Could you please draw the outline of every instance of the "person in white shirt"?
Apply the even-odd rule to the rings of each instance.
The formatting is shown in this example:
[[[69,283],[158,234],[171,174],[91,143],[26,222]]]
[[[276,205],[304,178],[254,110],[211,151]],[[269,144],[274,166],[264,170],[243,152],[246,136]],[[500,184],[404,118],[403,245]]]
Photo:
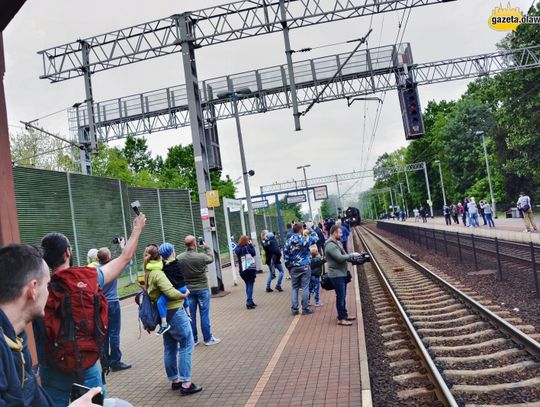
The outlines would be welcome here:
[[[530,197],[523,192],[520,192],[520,196],[517,202],[518,209],[522,212],[525,226],[526,228],[523,232],[529,232],[536,231],[537,229],[535,221]]]

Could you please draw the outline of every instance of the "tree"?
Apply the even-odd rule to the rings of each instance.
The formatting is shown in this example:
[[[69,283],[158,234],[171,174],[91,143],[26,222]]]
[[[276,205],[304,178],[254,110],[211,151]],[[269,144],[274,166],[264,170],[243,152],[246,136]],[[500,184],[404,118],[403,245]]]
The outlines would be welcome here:
[[[130,169],[135,173],[139,173],[144,170],[146,170],[150,173],[155,172],[157,163],[152,157],[151,153],[148,149],[147,141],[145,137],[136,138],[132,136],[128,136],[124,146],[122,152],[128,163]]]
[[[72,147],[63,141],[41,133],[31,128],[10,135],[10,144],[12,160],[16,165],[27,167],[49,170],[62,171],[69,171],[73,172],[77,168],[73,158],[78,156],[78,149]]]

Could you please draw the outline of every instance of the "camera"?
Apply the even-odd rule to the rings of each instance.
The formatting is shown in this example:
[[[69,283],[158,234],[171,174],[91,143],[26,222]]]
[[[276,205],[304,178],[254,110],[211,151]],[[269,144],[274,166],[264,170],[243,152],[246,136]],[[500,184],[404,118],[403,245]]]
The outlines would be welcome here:
[[[140,214],[140,207],[141,205],[139,201],[138,200],[131,203],[131,206],[136,215],[139,216]]]
[[[361,265],[367,262],[369,262],[371,261],[371,257],[370,256],[367,252],[363,252],[358,256],[351,256],[351,259],[348,261],[353,265]]]
[[[203,237],[198,237],[198,245],[200,246],[204,245],[205,241]]]
[[[112,239],[112,243],[116,245],[120,244],[120,241],[124,239],[120,234],[116,234],[114,238]]]

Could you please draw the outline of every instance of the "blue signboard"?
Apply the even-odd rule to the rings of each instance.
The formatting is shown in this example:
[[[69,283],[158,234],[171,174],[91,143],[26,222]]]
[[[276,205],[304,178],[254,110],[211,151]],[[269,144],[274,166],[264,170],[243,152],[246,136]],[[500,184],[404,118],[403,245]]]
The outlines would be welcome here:
[[[298,195],[288,195],[286,196],[286,200],[287,204],[296,204],[303,203],[307,201],[306,195],[305,194],[302,194]]]

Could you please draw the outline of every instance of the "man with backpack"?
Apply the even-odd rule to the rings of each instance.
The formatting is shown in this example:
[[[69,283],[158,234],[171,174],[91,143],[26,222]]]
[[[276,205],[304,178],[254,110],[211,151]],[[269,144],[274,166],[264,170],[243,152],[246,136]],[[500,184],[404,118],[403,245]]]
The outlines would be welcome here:
[[[51,398],[39,384],[34,370],[30,352],[27,346],[27,336],[24,330],[28,323],[37,318],[43,317],[45,307],[48,297],[48,284],[50,280],[49,268],[43,259],[40,251],[36,247],[20,244],[13,244],[0,249],[0,406],[41,407],[51,407],[55,405]],[[85,395],[68,405],[72,407],[95,407],[91,399],[102,391],[100,387],[90,389]],[[117,407],[132,405],[127,402],[116,399],[112,401]]]
[[[64,406],[68,404],[72,383],[78,383],[88,387],[103,387],[103,380],[99,360],[105,354],[103,345],[107,331],[108,317],[108,308],[102,287],[116,279],[128,265],[135,253],[141,233],[146,223],[146,217],[142,213],[135,218],[131,235],[119,257],[112,260],[98,269],[83,267],[73,267],[73,255],[68,238],[60,233],[49,233],[42,240],[43,257],[52,272],[48,298],[43,319],[35,320],[34,327],[42,384],[57,406]]]

